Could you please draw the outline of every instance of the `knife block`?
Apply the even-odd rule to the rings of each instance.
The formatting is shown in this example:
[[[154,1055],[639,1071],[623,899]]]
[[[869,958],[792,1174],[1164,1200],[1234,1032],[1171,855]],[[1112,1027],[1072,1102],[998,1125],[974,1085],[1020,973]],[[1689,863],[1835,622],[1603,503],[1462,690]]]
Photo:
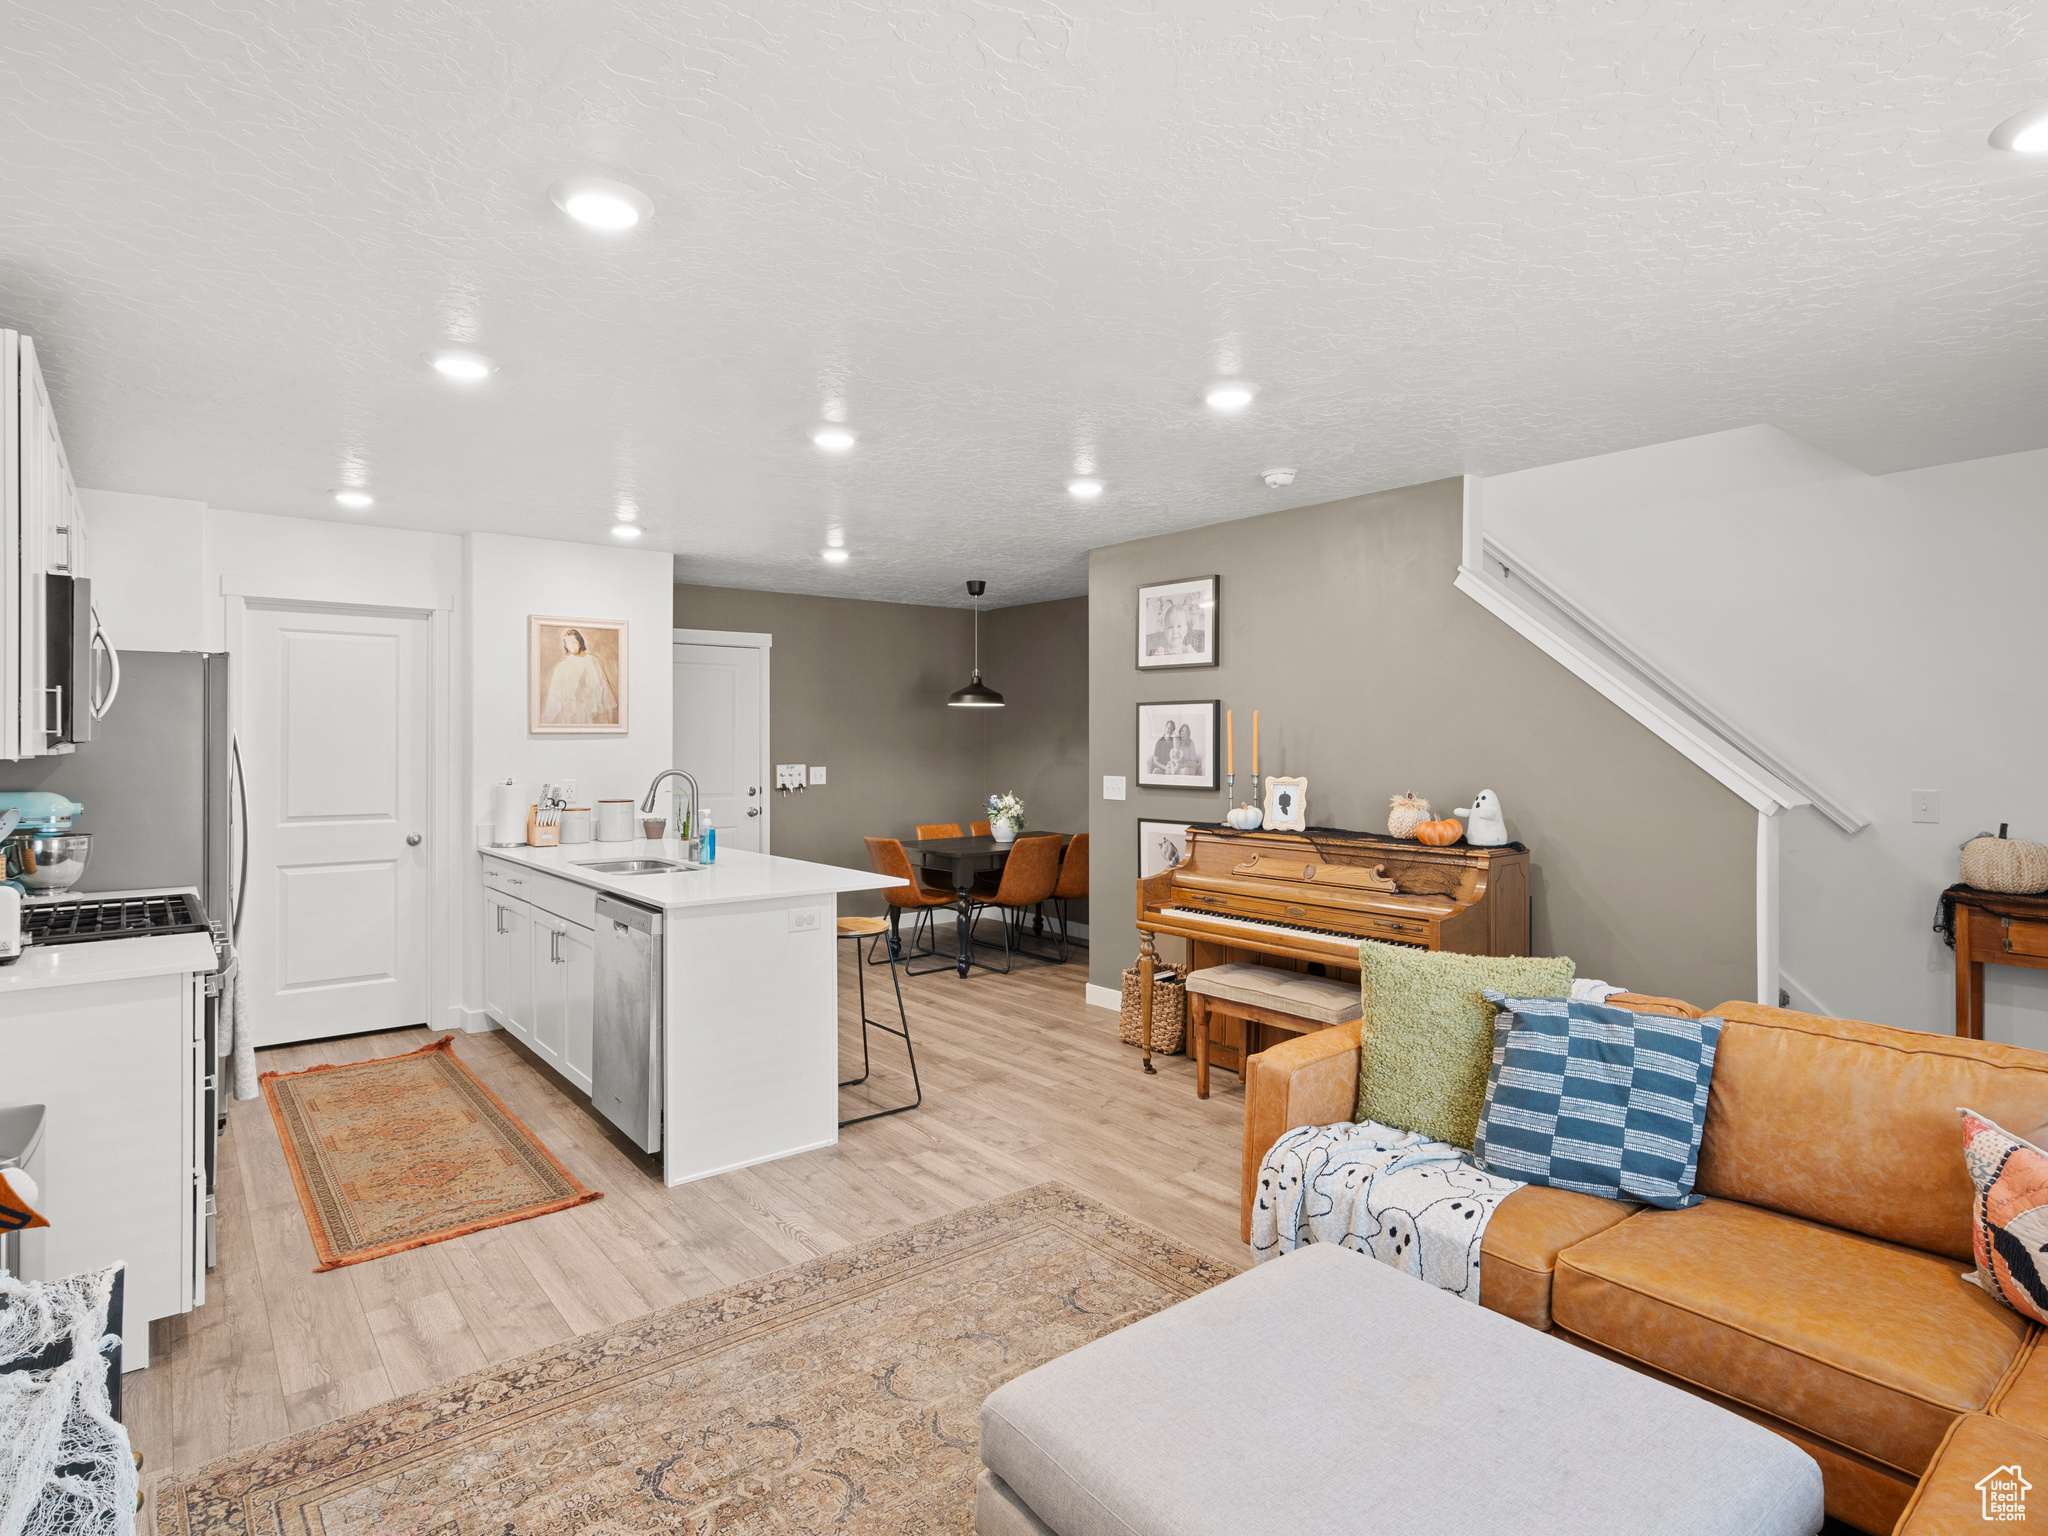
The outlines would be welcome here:
[[[527,818],[526,839],[528,845],[535,847],[557,847],[560,842],[560,819],[543,824],[539,819],[540,813],[538,806],[529,809]]]

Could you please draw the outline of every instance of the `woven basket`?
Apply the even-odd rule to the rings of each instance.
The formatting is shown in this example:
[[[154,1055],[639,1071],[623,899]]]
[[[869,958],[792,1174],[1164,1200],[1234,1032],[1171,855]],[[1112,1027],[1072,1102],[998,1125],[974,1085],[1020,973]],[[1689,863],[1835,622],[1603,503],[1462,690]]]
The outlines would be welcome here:
[[[1182,1051],[1185,1039],[1186,997],[1185,983],[1169,971],[1155,970],[1153,989],[1152,1048],[1155,1053],[1174,1054]],[[1142,1009],[1139,970],[1134,966],[1122,972],[1122,993],[1119,1026],[1120,1039],[1126,1044],[1137,1046],[1141,1044],[1141,1017]]]

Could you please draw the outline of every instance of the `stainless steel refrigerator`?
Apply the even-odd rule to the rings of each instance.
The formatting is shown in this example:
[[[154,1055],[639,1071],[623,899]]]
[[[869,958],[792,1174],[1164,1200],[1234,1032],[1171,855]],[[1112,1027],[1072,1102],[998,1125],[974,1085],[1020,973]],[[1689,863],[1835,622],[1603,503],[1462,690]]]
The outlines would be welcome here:
[[[120,651],[120,692],[92,737],[67,754],[0,763],[0,790],[45,789],[64,794],[85,807],[72,830],[92,834],[91,855],[76,893],[197,887],[210,920],[232,925],[238,872],[231,867],[232,740],[228,702],[228,656],[224,653],[124,651]]]

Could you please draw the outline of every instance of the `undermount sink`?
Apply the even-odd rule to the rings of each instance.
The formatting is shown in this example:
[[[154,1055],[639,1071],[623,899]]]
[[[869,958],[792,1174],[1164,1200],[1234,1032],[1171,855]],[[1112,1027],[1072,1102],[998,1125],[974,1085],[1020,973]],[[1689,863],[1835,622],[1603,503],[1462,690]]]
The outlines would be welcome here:
[[[693,863],[657,858],[623,858],[608,860],[580,862],[578,866],[595,872],[611,874],[646,874],[692,870],[702,867]]]

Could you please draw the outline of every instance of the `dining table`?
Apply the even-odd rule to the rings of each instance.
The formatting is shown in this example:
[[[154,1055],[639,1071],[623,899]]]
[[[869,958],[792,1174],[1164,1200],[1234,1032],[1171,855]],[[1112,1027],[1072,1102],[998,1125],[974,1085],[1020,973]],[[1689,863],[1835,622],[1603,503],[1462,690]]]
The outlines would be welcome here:
[[[977,962],[972,957],[970,894],[977,874],[1000,871],[1007,860],[1014,842],[1025,838],[1059,836],[1063,851],[1075,834],[1030,830],[1019,831],[1011,841],[1000,841],[991,835],[909,840],[901,844],[913,864],[946,876],[956,892],[954,907],[956,922],[956,970],[963,979]]]

